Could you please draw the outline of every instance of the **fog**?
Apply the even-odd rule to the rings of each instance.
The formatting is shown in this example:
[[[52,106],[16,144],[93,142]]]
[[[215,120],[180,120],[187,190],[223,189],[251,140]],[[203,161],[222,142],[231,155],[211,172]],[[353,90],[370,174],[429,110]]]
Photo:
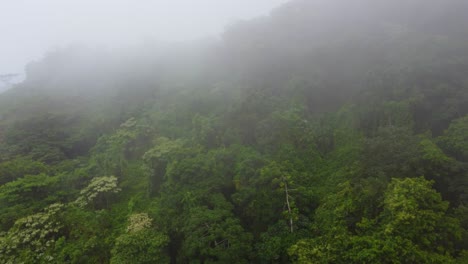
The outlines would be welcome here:
[[[131,0],[4,0],[0,8],[1,45],[0,80],[13,88],[0,92],[0,263],[414,263],[468,263],[468,15],[468,0]]]
[[[399,65],[428,65],[438,61],[440,56],[458,58],[465,56],[464,47],[468,34],[464,15],[467,5],[463,0],[435,1],[414,0],[410,1],[326,0],[240,0],[160,1],[100,0],[68,1],[48,0],[40,1],[24,0],[5,2],[0,10],[0,28],[2,35],[0,54],[0,75],[20,74],[3,83],[15,83],[22,80],[26,72],[28,87],[57,91],[94,92],[105,88],[112,89],[127,82],[148,82],[154,87],[195,86],[203,82],[205,86],[227,83],[245,82],[252,86],[264,85],[274,89],[283,86],[294,76],[312,83],[320,83],[321,96],[335,96],[333,90],[359,91],[370,72]],[[348,97],[341,91],[338,96]]]
[[[158,41],[171,42],[184,41],[216,36],[221,32],[227,24],[237,21],[267,14],[273,8],[285,2],[285,0],[196,0],[141,0],[137,1],[127,0],[40,0],[18,0],[12,1],[2,0],[0,6],[0,74],[22,73],[25,65],[30,61],[38,59],[46,52],[61,47],[73,44],[83,44],[89,46],[99,46],[107,49],[131,45],[147,41]]]

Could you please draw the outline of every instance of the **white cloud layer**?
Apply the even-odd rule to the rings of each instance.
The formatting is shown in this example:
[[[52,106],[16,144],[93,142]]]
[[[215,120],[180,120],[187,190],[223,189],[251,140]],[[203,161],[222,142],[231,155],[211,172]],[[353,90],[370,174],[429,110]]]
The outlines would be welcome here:
[[[219,34],[227,24],[240,19],[247,19],[262,15],[268,14],[271,9],[287,1],[283,0],[0,0],[0,74],[22,72],[24,67],[29,61],[39,58],[43,53],[56,47],[73,44],[100,45],[107,47],[116,47],[134,44],[147,40],[178,41],[191,40]]]

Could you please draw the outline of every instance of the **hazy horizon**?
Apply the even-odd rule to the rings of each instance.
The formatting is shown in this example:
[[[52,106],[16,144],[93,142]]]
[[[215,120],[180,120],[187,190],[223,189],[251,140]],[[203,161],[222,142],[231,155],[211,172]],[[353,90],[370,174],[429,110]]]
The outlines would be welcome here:
[[[269,14],[272,9],[288,1],[284,0],[258,0],[254,1],[242,0],[201,0],[197,1],[183,0],[158,0],[154,1],[146,0],[137,1],[123,0],[103,0],[99,1],[85,0],[60,1],[56,0],[33,1],[29,0],[20,0],[5,2],[0,10],[0,28],[2,35],[0,54],[0,74],[23,74],[25,66],[32,61],[39,59],[46,53],[58,48],[76,44],[94,47],[117,48],[147,42],[174,42],[189,41],[218,36],[226,26],[239,20],[249,19]]]

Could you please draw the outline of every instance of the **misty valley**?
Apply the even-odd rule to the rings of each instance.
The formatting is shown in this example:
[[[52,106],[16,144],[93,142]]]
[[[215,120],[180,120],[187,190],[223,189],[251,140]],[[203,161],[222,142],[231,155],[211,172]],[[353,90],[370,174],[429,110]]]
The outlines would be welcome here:
[[[468,15],[468,0],[291,0],[271,10],[269,14],[228,24],[217,38],[179,42],[175,44],[155,41],[114,49],[77,44],[54,49],[26,66],[24,80],[12,83],[0,95],[0,263],[10,264],[25,263],[187,263],[198,264],[221,263],[422,263],[459,264],[468,263]],[[5,82],[16,76],[0,72]]]

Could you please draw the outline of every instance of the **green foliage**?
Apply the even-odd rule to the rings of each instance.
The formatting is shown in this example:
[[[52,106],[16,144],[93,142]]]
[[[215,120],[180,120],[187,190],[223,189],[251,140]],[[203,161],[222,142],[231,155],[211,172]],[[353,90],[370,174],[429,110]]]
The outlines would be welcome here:
[[[28,175],[0,186],[0,219],[1,227],[4,231],[13,224],[14,220],[32,213],[41,209],[49,203],[56,201],[57,199],[53,194],[58,186],[59,179],[45,174],[40,174],[38,175]]]
[[[179,261],[189,263],[248,263],[250,252],[251,235],[245,232],[240,224],[239,220],[234,217],[231,212],[231,205],[220,195],[216,195],[211,197],[210,205],[206,206],[202,206],[191,208],[183,226],[183,231],[185,235],[182,245],[180,257]]]
[[[396,177],[409,177],[416,173],[414,170],[415,163],[417,162],[419,147],[419,139],[411,133],[410,129],[390,126],[380,128],[375,136],[366,140],[364,143],[363,155],[362,160],[364,171],[367,175],[387,178]]]
[[[47,163],[56,163],[65,159],[76,157],[84,152],[82,148],[86,149],[85,145],[89,145],[87,141],[86,135],[79,135],[82,118],[78,116],[71,118],[64,115],[45,113],[39,113],[39,115],[25,120],[20,120],[16,122],[5,131],[5,143],[9,146],[7,154],[11,156],[20,155],[27,156],[39,161]]]
[[[288,254],[287,250],[301,239],[308,237],[308,233],[306,229],[297,229],[293,232],[291,232],[290,227],[286,222],[281,221],[274,225],[271,225],[267,231],[261,234],[259,241],[255,247],[255,253],[257,257],[254,261],[261,263],[290,263],[291,260]],[[306,224],[302,223],[303,219],[301,218],[295,226],[301,226]]]
[[[442,200],[440,194],[431,188],[432,183],[421,177],[416,178],[392,179],[383,196],[382,208],[377,208],[378,214],[372,217],[369,213],[358,212],[364,207],[361,203],[365,201],[354,196],[361,194],[348,183],[343,187],[341,193],[329,200],[338,203],[339,207],[332,206],[322,207],[317,211],[317,231],[321,235],[311,239],[302,240],[290,248],[289,253],[295,258],[298,263],[429,263],[453,263],[454,243],[449,241],[457,241],[461,235],[461,230],[458,220],[447,215],[448,203]],[[374,197],[378,197],[378,193],[373,193]]]
[[[25,217],[17,220],[12,228],[5,235],[0,237],[0,261],[3,263],[49,263],[55,259],[51,254],[54,244],[59,237],[60,231],[63,227],[60,218],[63,208],[63,204],[53,204],[48,207],[42,212]]]
[[[111,263],[149,263],[169,263],[169,257],[165,254],[164,249],[168,242],[168,237],[152,229],[152,219],[147,214],[141,213],[143,214],[135,214],[130,216],[126,234],[121,235],[116,239],[114,248],[112,250],[112,254]]]
[[[339,9],[313,1],[297,0],[284,5],[265,17],[232,25],[214,45],[186,46],[124,55],[73,48],[52,52],[28,68],[26,80],[0,97],[0,263],[396,263],[466,263],[468,246],[468,65],[466,0],[361,1],[371,12],[365,12],[353,1],[341,1]]]
[[[185,156],[185,154],[188,150],[183,147],[184,142],[180,140],[171,140],[167,138],[163,137],[155,139],[155,146],[147,151],[142,157],[145,163],[146,174],[148,175],[148,180],[149,194],[152,195],[159,190],[161,184],[162,184],[166,171],[167,167],[172,160]]]
[[[139,135],[139,128],[135,119],[131,118],[119,126],[121,127],[111,136],[103,136],[99,138],[96,144],[91,150],[93,154],[91,162],[96,168],[96,173],[122,175],[127,165],[127,161],[126,157],[130,151],[132,144],[136,142]]]
[[[193,141],[199,143],[208,147],[212,147],[218,145],[219,145],[219,138],[216,134],[216,124],[217,120],[213,117],[205,117],[197,114],[192,118],[193,132]]]
[[[448,207],[448,202],[442,200],[441,195],[431,188],[433,183],[422,178],[409,178],[400,180],[393,179],[389,185],[385,194],[384,203],[383,221],[388,223],[384,227],[384,233],[388,235],[397,236],[407,239],[418,245],[421,249],[445,255],[453,250],[453,241],[460,238],[461,231],[457,220],[446,215]]]
[[[31,201],[47,197],[48,193],[48,189],[54,186],[58,181],[57,177],[52,177],[45,174],[41,174],[37,175],[27,175],[14,181],[8,183],[0,187],[0,192],[1,194],[0,199],[6,202],[12,203],[26,201]]]
[[[112,220],[124,222],[123,218],[104,210],[96,211],[85,210],[71,204],[67,205],[63,214],[63,236],[57,240],[53,251],[55,260],[60,263],[92,263],[109,262],[111,248],[112,250],[114,236],[108,229],[111,224]]]
[[[450,153],[461,160],[468,161],[468,116],[457,119],[452,122],[449,127],[445,132],[439,139],[440,144]]]
[[[0,163],[0,186],[6,183],[17,179],[22,177],[26,175],[37,175],[43,173],[48,174],[49,170],[50,170],[48,166],[40,162],[29,159],[19,158],[14,159]]]

